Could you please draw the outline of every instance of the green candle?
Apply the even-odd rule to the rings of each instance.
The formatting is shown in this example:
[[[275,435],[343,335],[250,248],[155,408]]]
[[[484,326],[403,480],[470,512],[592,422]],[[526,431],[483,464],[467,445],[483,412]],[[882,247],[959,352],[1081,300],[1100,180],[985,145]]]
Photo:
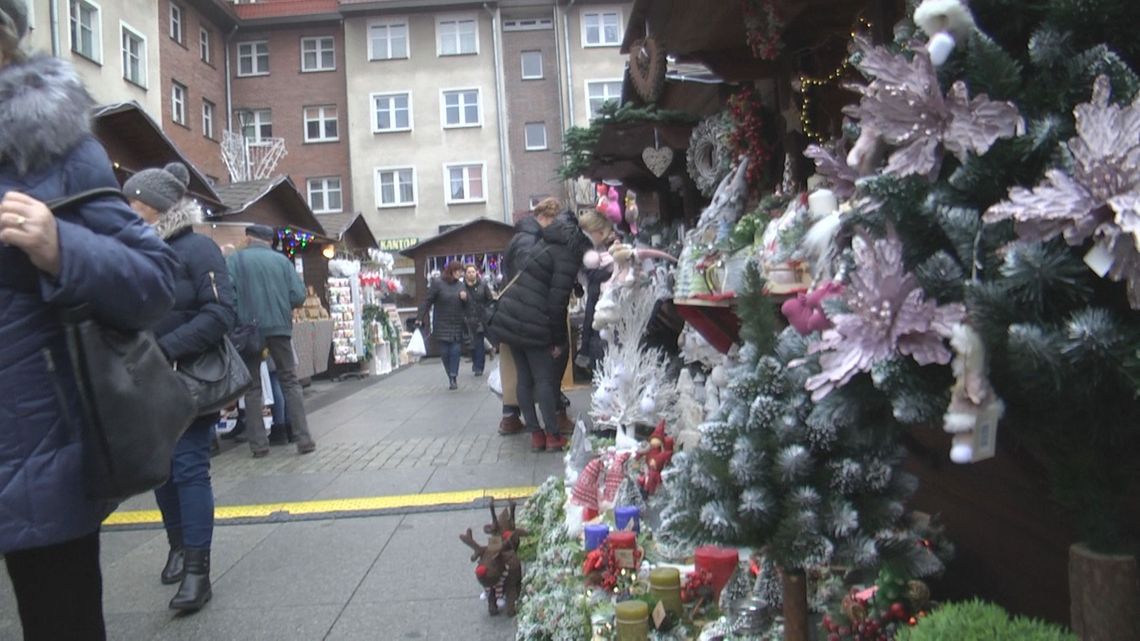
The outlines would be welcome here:
[[[649,632],[649,614],[648,605],[643,601],[631,600],[615,604],[617,641],[647,641]]]
[[[663,567],[652,570],[649,575],[650,591],[659,599],[666,611],[678,618],[683,617],[683,611],[680,590],[681,580],[678,568]]]

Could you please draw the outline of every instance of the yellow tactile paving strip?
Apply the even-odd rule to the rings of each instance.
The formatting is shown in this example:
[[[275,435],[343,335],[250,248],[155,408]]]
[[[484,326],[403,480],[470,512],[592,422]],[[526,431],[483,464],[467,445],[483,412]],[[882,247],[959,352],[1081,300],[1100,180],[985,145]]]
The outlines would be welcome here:
[[[322,514],[350,514],[356,512],[370,512],[415,507],[425,507],[468,504],[485,498],[506,499],[528,497],[536,491],[537,487],[511,487],[447,492],[291,502],[215,507],[215,521],[266,518],[275,514],[318,516]],[[103,523],[107,526],[136,526],[162,523],[159,510],[135,510],[131,511],[118,511],[110,515]]]

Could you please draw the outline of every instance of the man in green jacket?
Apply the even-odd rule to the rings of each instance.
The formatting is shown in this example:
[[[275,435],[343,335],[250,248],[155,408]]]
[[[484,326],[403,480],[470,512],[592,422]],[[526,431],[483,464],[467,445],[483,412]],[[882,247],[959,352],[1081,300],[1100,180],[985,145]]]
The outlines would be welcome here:
[[[309,454],[317,448],[308,428],[301,386],[295,374],[295,356],[292,343],[292,310],[302,305],[306,296],[304,285],[290,260],[271,247],[276,235],[274,228],[263,225],[252,225],[246,228],[247,247],[228,258],[227,265],[238,295],[237,313],[239,326],[257,323],[266,349],[246,360],[253,383],[245,398],[247,433],[253,458],[265,457],[269,451],[269,441],[261,422],[263,402],[260,368],[265,351],[272,359],[284,397],[286,413],[286,432],[296,443],[298,454]]]

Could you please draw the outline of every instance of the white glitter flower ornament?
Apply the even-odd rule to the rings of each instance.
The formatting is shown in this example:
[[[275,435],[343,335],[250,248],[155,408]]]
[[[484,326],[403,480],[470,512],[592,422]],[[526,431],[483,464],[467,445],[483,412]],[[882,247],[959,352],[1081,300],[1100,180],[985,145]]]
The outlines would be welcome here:
[[[877,136],[895,148],[888,161],[885,173],[899,176],[916,175],[935,177],[940,169],[944,151],[950,152],[964,163],[970,153],[983,156],[998,139],[1013,137],[1024,127],[1015,104],[1008,102],[991,101],[984,93],[971,98],[964,82],[957,80],[943,96],[930,56],[924,48],[916,47],[911,57],[894,53],[882,47],[874,47],[864,36],[856,36],[855,44],[859,59],[855,64],[864,74],[873,78],[869,84],[850,83],[847,88],[862,95],[861,103],[846,107],[844,113],[862,122],[863,136]]]
[[[952,355],[945,343],[955,325],[965,317],[965,307],[959,303],[940,305],[927,299],[915,275],[904,269],[901,242],[893,235],[876,240],[860,239],[854,245],[856,269],[842,296],[848,311],[831,317],[834,327],[823,332],[821,340],[812,347],[811,352],[822,352],[819,362],[822,372],[807,379],[806,387],[817,402],[835,389],[846,385],[857,373],[870,371],[875,364],[899,354],[912,357],[920,365],[949,363]]]
[[[1071,173],[1055,168],[1047,171],[1044,180],[1031,190],[1016,186],[1010,190],[1008,199],[991,207],[983,217],[987,224],[1012,218],[1019,238],[1029,241],[1045,241],[1062,235],[1069,245],[1079,246],[1092,239],[1095,243],[1085,257],[1086,263],[1100,276],[1127,283],[1129,303],[1133,309],[1140,309],[1140,93],[1130,105],[1122,107],[1110,103],[1111,86],[1107,77],[1099,76],[1094,82],[1091,102],[1079,104],[1074,110],[1077,135],[1066,143],[1073,161]]]

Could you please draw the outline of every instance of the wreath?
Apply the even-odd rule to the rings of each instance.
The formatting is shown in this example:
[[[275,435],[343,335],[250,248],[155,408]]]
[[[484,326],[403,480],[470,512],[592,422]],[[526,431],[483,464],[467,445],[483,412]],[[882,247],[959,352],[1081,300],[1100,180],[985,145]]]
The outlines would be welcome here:
[[[653,37],[648,37],[634,41],[630,49],[629,72],[634,89],[641,98],[649,103],[655,103],[662,95],[664,88],[666,69],[665,51]]]
[[[719,184],[731,168],[731,158],[727,143],[731,125],[726,115],[718,114],[705,119],[693,130],[687,155],[688,172],[705,197],[711,197]]]

